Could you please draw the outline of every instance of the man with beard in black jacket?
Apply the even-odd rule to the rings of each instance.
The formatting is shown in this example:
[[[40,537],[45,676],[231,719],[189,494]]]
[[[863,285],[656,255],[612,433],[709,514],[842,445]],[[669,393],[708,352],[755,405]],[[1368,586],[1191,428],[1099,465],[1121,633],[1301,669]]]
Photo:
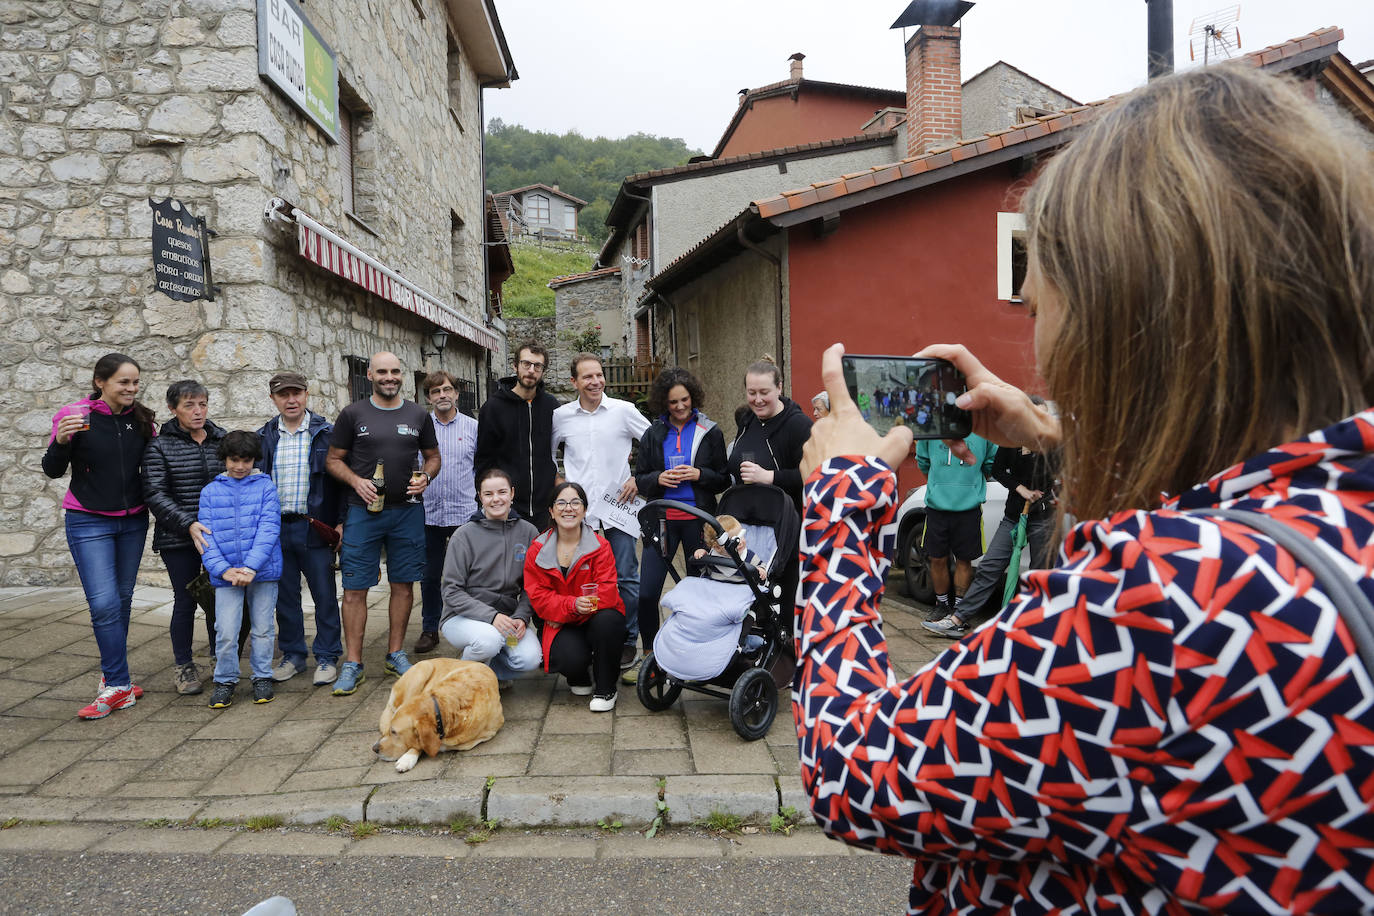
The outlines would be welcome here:
[[[536,342],[526,341],[516,349],[515,375],[502,379],[480,410],[474,465],[474,477],[479,480],[487,469],[498,466],[509,474],[515,492],[514,506],[520,515],[529,520],[542,532],[551,526],[550,503],[556,472],[551,446],[553,413],[560,403],[554,396],[544,391],[542,380],[549,360],[547,351]]]

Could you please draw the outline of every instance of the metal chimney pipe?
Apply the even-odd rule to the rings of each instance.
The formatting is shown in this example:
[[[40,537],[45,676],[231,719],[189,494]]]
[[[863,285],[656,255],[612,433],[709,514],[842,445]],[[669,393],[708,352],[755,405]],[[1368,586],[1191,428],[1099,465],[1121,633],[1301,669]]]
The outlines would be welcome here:
[[[1147,64],[1148,78],[1152,80],[1159,76],[1171,74],[1174,68],[1173,23],[1173,0],[1146,0],[1148,8],[1147,19]]]

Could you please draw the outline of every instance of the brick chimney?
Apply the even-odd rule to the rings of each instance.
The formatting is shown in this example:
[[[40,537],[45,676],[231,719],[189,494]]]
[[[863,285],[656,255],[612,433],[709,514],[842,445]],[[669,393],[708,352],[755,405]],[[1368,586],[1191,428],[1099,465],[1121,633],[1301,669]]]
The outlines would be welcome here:
[[[805,54],[799,52],[792,54],[789,58],[790,63],[789,82],[800,82],[803,77],[803,62]]]
[[[907,110],[906,125],[908,157],[923,154],[933,147],[960,136],[962,128],[962,108],[960,70],[960,26],[922,25],[906,43]]]

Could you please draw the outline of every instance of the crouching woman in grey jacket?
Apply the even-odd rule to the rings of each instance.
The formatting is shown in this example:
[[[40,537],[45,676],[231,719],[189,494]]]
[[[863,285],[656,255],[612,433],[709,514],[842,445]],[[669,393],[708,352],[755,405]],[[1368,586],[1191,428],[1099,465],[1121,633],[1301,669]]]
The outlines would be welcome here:
[[[507,471],[493,467],[482,473],[477,484],[481,510],[453,534],[448,545],[441,583],[444,610],[440,630],[445,639],[461,653],[461,659],[489,663],[503,685],[520,673],[538,668],[541,661],[540,641],[531,624],[532,610],[523,588],[523,569],[527,548],[538,533],[533,524],[521,518],[512,510],[513,486]]]

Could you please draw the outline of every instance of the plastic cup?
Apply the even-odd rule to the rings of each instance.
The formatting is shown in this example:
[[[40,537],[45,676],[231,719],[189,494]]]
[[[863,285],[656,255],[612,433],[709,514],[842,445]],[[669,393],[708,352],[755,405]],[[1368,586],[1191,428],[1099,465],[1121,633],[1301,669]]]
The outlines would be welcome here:
[[[581,586],[581,596],[591,600],[592,611],[598,609],[599,605],[599,586],[593,583]]]
[[[506,647],[514,648],[518,646],[520,639],[520,637],[514,633],[507,633],[505,639]]]
[[[79,431],[90,431],[90,419],[91,407],[84,405],[77,407],[77,410],[82,419],[82,425]]]
[[[671,471],[687,463],[687,459],[686,456],[680,455],[672,455],[667,457],[666,461],[667,469]]]
[[[756,456],[754,452],[750,451],[745,451],[741,453],[741,462],[746,462],[755,463]]]

